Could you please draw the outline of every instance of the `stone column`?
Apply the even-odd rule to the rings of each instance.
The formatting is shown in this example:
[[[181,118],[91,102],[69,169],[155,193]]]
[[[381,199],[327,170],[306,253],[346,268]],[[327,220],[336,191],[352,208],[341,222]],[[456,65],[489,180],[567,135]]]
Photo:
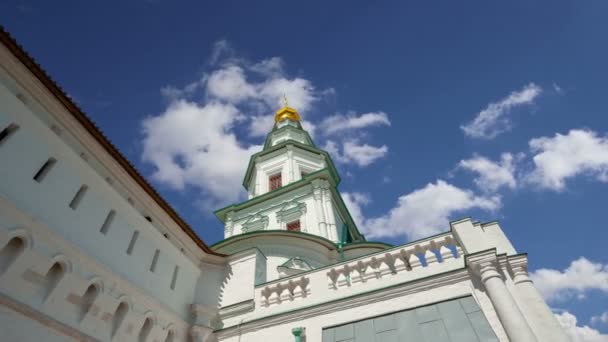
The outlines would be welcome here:
[[[320,235],[326,238],[331,239],[328,233],[326,221],[325,212],[323,205],[322,198],[322,189],[320,180],[313,180],[312,184],[313,190],[313,196],[315,208],[316,216],[318,220],[318,229]]]
[[[537,339],[527,322],[514,299],[504,283],[503,278],[498,269],[497,257],[495,248],[490,250],[481,252],[466,257],[466,264],[479,276],[488,296],[489,297],[510,341],[515,342],[535,342]]]
[[[528,275],[527,262],[527,255],[521,254],[508,257],[508,261],[509,267],[513,276],[513,283],[515,284],[516,294],[520,300],[520,308],[528,319],[539,341],[565,342],[571,341],[568,337],[536,288]]]
[[[232,236],[234,232],[233,231],[234,227],[234,223],[233,218],[234,212],[232,211],[227,214],[225,224],[225,238],[228,238]]]

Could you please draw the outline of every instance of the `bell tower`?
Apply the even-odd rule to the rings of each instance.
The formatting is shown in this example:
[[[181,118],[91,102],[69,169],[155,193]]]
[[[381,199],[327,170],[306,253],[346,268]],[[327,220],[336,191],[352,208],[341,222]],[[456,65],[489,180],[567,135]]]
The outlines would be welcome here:
[[[362,254],[365,238],[360,234],[337,189],[340,179],[334,164],[327,152],[318,148],[308,133],[303,129],[299,111],[286,105],[275,113],[273,129],[267,136],[262,150],[251,157],[242,183],[248,194],[248,201],[230,205],[215,212],[216,216],[225,224],[225,239],[214,246],[218,252],[230,254],[249,248],[257,248],[267,257],[268,277],[275,278],[285,274],[302,271],[294,266],[313,269],[344,258],[343,246],[355,242]],[[274,269],[279,270],[273,276]],[[374,251],[379,246],[373,246]]]

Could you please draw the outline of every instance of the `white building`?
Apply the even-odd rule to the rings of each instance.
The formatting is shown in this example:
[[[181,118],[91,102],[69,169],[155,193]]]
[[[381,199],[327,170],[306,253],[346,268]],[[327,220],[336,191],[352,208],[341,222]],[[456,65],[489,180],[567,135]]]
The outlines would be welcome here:
[[[452,222],[444,233],[395,247],[365,240],[354,223],[338,191],[339,176],[328,154],[318,148],[301,126],[298,113],[287,106],[279,110],[262,151],[252,156],[243,181],[250,199],[218,210],[215,214],[225,225],[225,239],[209,248],[116,149],[74,103],[18,45],[5,31],[0,30],[0,339],[4,341],[245,341],[367,342],[372,341],[568,341],[563,331],[528,277],[526,255],[517,253],[496,222],[482,224],[466,219]]]

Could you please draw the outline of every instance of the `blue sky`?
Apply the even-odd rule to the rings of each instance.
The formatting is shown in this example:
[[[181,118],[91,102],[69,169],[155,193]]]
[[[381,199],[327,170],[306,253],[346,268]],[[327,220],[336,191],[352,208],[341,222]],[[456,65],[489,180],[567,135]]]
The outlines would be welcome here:
[[[481,221],[498,220],[518,250],[528,252],[536,282],[566,325],[577,319],[579,328],[569,329],[583,341],[607,340],[608,328],[608,299],[608,228],[604,217],[608,194],[608,65],[608,1],[414,2],[387,2],[373,5],[366,2],[199,2],[130,0],[117,2],[91,2],[3,1],[0,5],[0,21],[52,76],[72,96],[108,136],[211,245],[223,237],[222,227],[210,211],[238,200],[247,156],[258,148],[283,91],[302,114],[318,145],[330,149],[343,180],[340,187],[365,233],[375,239],[397,244],[428,233],[449,229],[446,220],[469,216]]]

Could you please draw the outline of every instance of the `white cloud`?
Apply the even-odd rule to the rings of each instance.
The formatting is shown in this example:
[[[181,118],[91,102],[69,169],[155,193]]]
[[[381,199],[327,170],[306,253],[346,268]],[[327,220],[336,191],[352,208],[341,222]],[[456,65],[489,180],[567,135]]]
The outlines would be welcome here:
[[[333,140],[328,140],[323,148],[325,150],[332,156],[332,158],[341,163],[353,163],[361,167],[367,166],[379,159],[385,156],[388,152],[388,148],[386,145],[378,146],[374,146],[364,143],[362,144],[355,140],[347,140],[342,143],[341,146]]]
[[[583,257],[578,259],[573,261],[566,269],[562,271],[551,269],[540,269],[533,272],[530,275],[539,291],[542,293],[546,300],[555,301],[568,299],[575,295],[582,298],[588,290],[599,290],[608,293],[608,264],[596,263],[590,261]]]
[[[533,139],[528,143],[533,154],[534,170],[527,176],[529,181],[541,187],[559,191],[564,189],[566,179],[583,174],[590,175],[603,182],[608,182],[608,139],[604,137],[599,137],[594,131],[574,129],[569,131],[567,135],[557,134],[553,137],[542,137]]]
[[[555,314],[558,321],[567,334],[573,342],[608,342],[608,335],[602,334],[597,330],[590,327],[586,325],[582,326],[577,326],[577,318],[569,312],[565,311],[564,312]]]
[[[436,183],[429,183],[422,188],[400,197],[396,206],[383,216],[366,220],[362,228],[366,235],[374,238],[405,235],[411,240],[435,234],[449,229],[449,220],[457,213],[475,208],[492,211],[498,209],[501,205],[500,197],[494,196],[479,196],[468,190],[459,188],[442,180],[437,180]]]
[[[142,123],[144,137],[142,160],[152,163],[156,169],[152,177],[179,191],[191,184],[201,189],[209,196],[216,200],[225,201],[233,201],[238,199],[241,192],[241,181],[250,155],[258,151],[261,146],[244,146],[231,131],[234,124],[239,120],[240,114],[237,108],[231,105],[213,101],[203,105],[183,100],[174,100],[161,115],[146,118]]]
[[[207,91],[212,96],[230,103],[237,104],[242,101],[255,97],[257,93],[255,85],[251,84],[246,80],[245,73],[242,67],[234,65],[229,65],[210,74],[207,84]]]
[[[364,216],[362,212],[362,206],[368,205],[371,201],[370,197],[365,194],[356,192],[350,193],[346,192],[342,193],[342,197],[355,223],[359,228],[359,229],[363,229],[363,225],[365,224],[365,220]]]
[[[390,126],[390,121],[387,114],[383,112],[372,112],[368,113],[365,113],[358,116],[353,113],[350,113],[346,115],[340,114],[335,114],[324,119],[320,125],[325,135],[334,134],[343,131],[359,129],[374,126],[379,126],[383,125]]]
[[[608,311],[604,312],[600,315],[592,316],[591,319],[591,323],[594,324],[604,324],[608,325]]]
[[[159,114],[151,116],[142,121],[143,145],[142,159],[154,167],[153,178],[177,190],[182,190],[189,186],[193,186],[201,191],[201,198],[192,202],[201,203],[208,209],[213,205],[218,205],[244,198],[241,183],[250,156],[262,147],[247,142],[246,137],[237,137],[236,132],[248,131],[250,137],[261,137],[269,133],[273,126],[274,112],[283,105],[283,97],[287,97],[290,106],[297,109],[303,118],[302,125],[313,137],[318,126],[306,116],[316,102],[326,96],[333,96],[334,89],[317,90],[310,81],[300,77],[290,77],[285,73],[283,60],[279,57],[273,57],[254,63],[238,57],[228,42],[219,40],[215,45],[205,73],[184,87],[167,86],[161,89],[161,93],[168,102],[167,108]],[[341,160],[363,166],[368,165],[386,154],[388,150],[386,146],[377,147],[359,143],[340,137]],[[371,120],[364,115],[353,125],[361,128],[368,125],[360,121]]]
[[[476,118],[468,124],[461,126],[461,128],[467,136],[474,138],[492,139],[504,132],[510,130],[512,125],[511,120],[508,115],[512,109],[520,106],[533,104],[535,99],[542,93],[542,88],[531,82],[519,91],[514,91],[508,96],[497,102],[491,103],[485,108],[477,114]]]
[[[495,162],[481,156],[475,156],[472,158],[460,161],[458,167],[476,173],[477,175],[473,182],[482,190],[486,192],[494,192],[503,186],[512,189],[516,187],[517,183],[514,172],[515,172],[514,157],[511,153],[503,153],[499,162]]]
[[[251,121],[249,125],[249,135],[253,137],[263,137],[267,135],[272,129],[274,124],[274,117],[268,114],[266,115],[251,116]]]
[[[284,63],[281,57],[273,57],[271,58],[265,59],[259,62],[252,65],[251,70],[266,76],[275,77],[282,75],[284,72]]]

